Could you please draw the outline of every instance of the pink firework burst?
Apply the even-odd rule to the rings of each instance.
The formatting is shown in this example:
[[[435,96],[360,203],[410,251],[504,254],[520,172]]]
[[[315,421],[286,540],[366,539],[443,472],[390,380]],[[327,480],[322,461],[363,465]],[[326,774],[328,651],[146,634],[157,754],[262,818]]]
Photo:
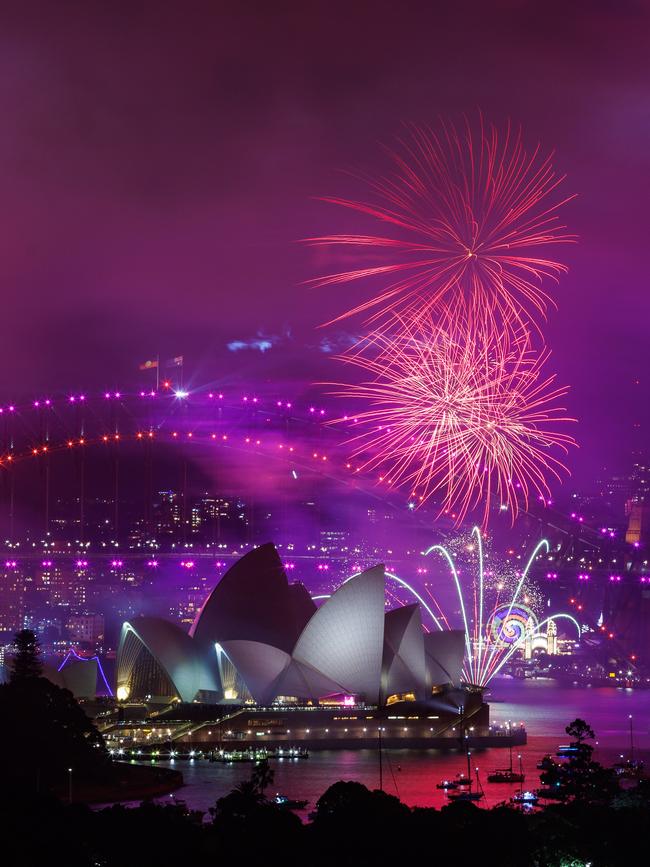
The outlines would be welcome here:
[[[382,483],[407,488],[414,503],[420,504],[435,496],[440,504],[440,513],[450,513],[459,525],[469,512],[482,508],[482,525],[486,526],[493,503],[510,510],[513,522],[522,503],[526,507],[532,496],[549,499],[548,477],[560,478],[567,470],[556,454],[565,455],[575,439],[560,430],[569,419],[557,402],[568,389],[554,386],[554,377],[542,373],[548,353],[534,354],[524,331],[522,338],[497,338],[495,330],[455,323],[453,333],[427,320],[396,319],[397,332],[374,332],[339,359],[362,370],[368,379],[356,384],[334,383],[337,394],[368,404],[368,408],[346,417],[345,422],[353,425],[355,434],[349,439],[362,470],[379,472]]]
[[[507,126],[501,138],[493,125],[485,125],[480,115],[474,126],[467,119],[461,128],[442,123],[438,132],[414,126],[389,154],[393,169],[379,180],[362,175],[369,193],[366,199],[324,198],[329,202],[351,209],[384,225],[386,234],[338,234],[308,239],[311,244],[346,249],[355,248],[367,265],[317,278],[311,284],[324,286],[368,280],[374,294],[336,319],[371,311],[370,322],[396,314],[429,316],[435,308],[438,320],[459,315],[472,321],[487,321],[500,327],[519,327],[531,313],[544,316],[551,299],[544,286],[549,281],[557,281],[567,266],[544,255],[543,247],[573,240],[560,223],[556,211],[569,199],[555,195],[563,178],[554,173],[550,155],[544,157],[538,147],[530,153],[525,150],[520,134]]]

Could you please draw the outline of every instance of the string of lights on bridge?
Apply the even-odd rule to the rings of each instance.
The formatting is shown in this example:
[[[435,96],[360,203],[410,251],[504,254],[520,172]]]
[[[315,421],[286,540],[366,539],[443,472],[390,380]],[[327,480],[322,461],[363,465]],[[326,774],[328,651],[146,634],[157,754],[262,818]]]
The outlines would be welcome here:
[[[67,408],[71,406],[84,407],[95,401],[123,401],[130,398],[149,400],[162,397],[173,398],[183,403],[203,398],[208,406],[216,404],[220,409],[250,407],[260,411],[292,411],[291,421],[321,422],[328,413],[324,408],[309,404],[302,416],[295,416],[294,401],[283,399],[263,400],[256,396],[242,395],[237,403],[228,403],[223,391],[192,391],[172,388],[170,381],[164,381],[161,390],[141,390],[135,393],[121,390],[103,392],[101,396],[91,397],[84,393],[70,394],[66,397],[37,399],[29,403],[0,406],[0,415],[8,413],[17,417],[30,410],[53,410],[57,407]],[[41,457],[86,446],[134,441],[203,442],[242,448],[263,448],[263,437],[256,436],[174,429],[165,435],[160,429],[160,424],[131,433],[115,431],[92,437],[83,435],[68,437],[54,444],[50,440],[22,449],[11,449],[0,455],[0,469],[8,468],[25,459]],[[307,460],[313,465],[336,461],[336,469],[369,478],[362,466],[343,459],[337,460],[321,448],[317,450],[276,442],[274,452],[292,455],[294,459]],[[391,488],[391,480],[380,474],[368,480],[375,484]],[[413,511],[424,498],[413,493],[406,506]],[[444,513],[454,520],[457,514],[448,510]]]
[[[189,390],[175,386],[167,379],[161,382],[159,389],[121,390],[108,390],[92,395],[82,392],[36,399],[30,402],[0,405],[0,416],[20,417],[30,410],[40,412],[73,407],[86,407],[98,402],[105,405],[107,401],[123,403],[128,400],[151,402],[155,400],[171,400],[183,405],[190,404],[216,407],[220,410],[250,408],[263,412],[292,411],[288,421],[324,422],[328,411],[311,403],[300,409],[294,400],[275,398],[263,399],[255,395],[243,394],[233,400],[227,397],[223,390],[200,388]],[[67,437],[53,444],[46,435],[40,443],[21,449],[10,448],[0,455],[0,468],[8,468],[16,462],[91,445],[137,441],[166,440],[160,425],[143,426],[133,434],[117,430],[90,437],[83,435]],[[391,479],[381,474],[371,477],[363,471],[362,463],[354,463],[343,458],[338,459],[322,449],[311,449],[285,443],[276,443],[273,451],[311,462],[312,466],[317,463],[337,462],[336,469],[345,471],[348,475],[360,473],[374,484],[391,487]],[[263,437],[237,434],[174,429],[166,435],[169,442],[201,441],[243,448],[262,448]],[[589,528],[582,515],[572,511],[569,519],[605,539],[615,539],[616,531],[610,527]],[[413,493],[406,504],[410,510],[415,509],[424,498]],[[552,501],[539,496],[539,503],[545,507],[553,506]],[[445,511],[453,521],[457,515],[452,511]],[[638,548],[641,543],[633,541],[632,546]],[[347,421],[349,415],[343,414],[341,418]],[[338,443],[336,449],[346,444]],[[350,423],[357,422],[353,416]]]

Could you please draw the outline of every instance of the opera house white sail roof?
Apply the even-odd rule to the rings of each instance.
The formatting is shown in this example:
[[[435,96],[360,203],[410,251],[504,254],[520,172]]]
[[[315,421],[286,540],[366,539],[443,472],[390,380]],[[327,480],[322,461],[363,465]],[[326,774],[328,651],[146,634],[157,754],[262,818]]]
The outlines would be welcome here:
[[[137,617],[123,625],[117,660],[117,694],[119,699],[178,699],[185,702],[198,701],[251,702],[268,707],[278,696],[314,703],[332,695],[355,696],[369,704],[384,703],[404,694],[421,700],[431,696],[432,686],[459,683],[464,650],[463,634],[454,632],[424,633],[417,603],[385,612],[385,575],[383,565],[377,565],[348,579],[318,609],[302,584],[290,584],[274,545],[266,543],[243,556],[225,574],[203,606],[189,634],[165,619]]]

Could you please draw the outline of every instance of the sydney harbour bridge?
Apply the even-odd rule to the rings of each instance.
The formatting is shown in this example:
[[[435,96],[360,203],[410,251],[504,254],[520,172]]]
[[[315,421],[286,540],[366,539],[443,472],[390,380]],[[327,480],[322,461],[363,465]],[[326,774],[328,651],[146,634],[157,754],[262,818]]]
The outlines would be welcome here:
[[[344,529],[352,540],[366,532],[344,508],[361,501],[370,532],[382,538],[392,565],[417,577],[417,553],[433,538],[445,542],[457,533],[453,514],[438,516],[434,501],[422,505],[409,501],[408,492],[391,489],[378,474],[369,474],[348,455],[349,424],[333,425],[330,407],[269,393],[194,385],[182,388],[163,381],[157,388],[108,390],[98,393],[67,393],[0,405],[0,543],[4,546],[5,570],[17,569],[19,563],[92,562],[136,571],[167,562],[188,570],[209,561],[224,567],[245,548],[273,537],[287,542],[287,568],[315,573],[346,568],[356,558],[332,542]],[[650,604],[650,571],[644,546],[627,544],[620,533],[590,524],[577,513],[565,513],[548,504],[533,502],[522,513],[512,528],[509,514],[496,506],[490,531],[506,560],[515,560],[542,538],[549,539],[550,550],[536,566],[536,579],[553,598],[634,659],[648,651],[642,614]],[[161,522],[161,492],[169,492],[170,527]],[[225,512],[222,505],[233,505],[238,537],[232,538],[233,510]],[[205,514],[197,516],[196,501],[203,496]],[[296,529],[306,515],[306,532]]]

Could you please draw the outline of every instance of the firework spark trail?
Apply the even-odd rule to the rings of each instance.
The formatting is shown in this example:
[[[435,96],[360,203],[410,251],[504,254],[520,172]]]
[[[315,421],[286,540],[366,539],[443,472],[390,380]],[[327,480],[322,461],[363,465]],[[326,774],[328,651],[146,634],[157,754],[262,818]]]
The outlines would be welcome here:
[[[403,601],[398,595],[389,588],[385,586],[385,593],[387,597],[387,602],[392,599],[399,606],[404,606],[409,603]]]
[[[480,528],[474,527],[472,531],[477,539],[479,562],[479,610],[478,633],[478,654],[480,659],[482,655],[483,635],[483,613],[484,591],[484,566],[483,547]]]
[[[423,553],[427,555],[433,551],[437,551],[447,560],[456,588],[460,605],[464,628],[466,651],[466,680],[470,683],[476,683],[473,666],[474,664],[474,652],[473,654],[470,632],[465,607],[465,603],[459,576],[452,558],[448,551],[443,546],[435,545]]]
[[[463,677],[468,684],[484,688],[502,669],[526,638],[526,632],[511,644],[493,634],[490,617],[484,625],[483,620],[485,585],[484,578],[484,560],[482,536],[479,528],[474,526],[472,533],[476,538],[478,546],[478,578],[472,578],[472,592],[474,607],[478,614],[471,623],[468,619],[464,591],[455,562],[450,552],[443,545],[433,545],[422,553],[427,556],[434,552],[439,553],[449,566],[458,597],[464,630],[465,642],[465,658],[463,666]],[[542,539],[534,548],[512,594],[507,610],[502,619],[503,626],[507,623],[527,579],[531,568],[542,549],[549,550],[548,542]],[[542,634],[541,629],[552,620],[561,619],[568,619],[575,625],[580,636],[580,625],[571,615],[560,613],[549,616],[536,625],[532,638]],[[442,631],[442,626],[436,618],[436,626]],[[494,611],[499,607],[498,601]],[[445,617],[447,629],[449,624]]]
[[[552,299],[543,287],[545,281],[557,282],[567,266],[540,254],[540,248],[575,240],[558,220],[557,210],[572,197],[560,198],[555,193],[564,178],[555,174],[550,156],[542,157],[539,146],[530,154],[525,151],[520,132],[513,132],[508,124],[501,140],[494,125],[485,125],[481,116],[473,126],[467,118],[460,129],[442,122],[440,132],[412,126],[395,150],[388,150],[393,170],[377,180],[361,174],[371,194],[366,201],[327,197],[325,201],[354,211],[381,223],[394,234],[337,234],[308,239],[314,245],[346,249],[354,248],[377,263],[323,276],[309,282],[320,287],[369,280],[374,287],[381,278],[395,279],[377,290],[375,294],[334,321],[359,313],[372,313],[369,321],[388,320],[395,314],[418,316],[444,313],[446,317],[466,316],[473,322],[488,322],[492,327],[511,328],[525,323],[530,313],[543,317]]]
[[[439,553],[449,566],[458,597],[464,630],[465,654],[461,675],[468,686],[484,688],[503,668],[527,638],[527,631],[510,644],[500,637],[504,631],[534,562],[543,548],[548,552],[549,548],[547,540],[542,540],[535,546],[517,583],[509,604],[505,603],[507,611],[495,635],[492,626],[492,618],[500,605],[497,596],[497,603],[484,627],[483,620],[485,584],[484,577],[484,555],[482,535],[479,527],[474,526],[471,534],[476,537],[478,549],[478,578],[472,578],[472,591],[475,612],[479,612],[479,623],[468,620],[462,583],[452,555],[446,547],[436,544],[421,553],[426,557],[434,552]],[[412,585],[396,574],[386,570],[385,575],[407,590],[424,608],[439,631],[448,631],[452,628],[440,605],[427,588],[427,592],[440,612],[440,619],[420,594]],[[543,627],[558,619],[567,619],[576,627],[579,637],[581,633],[581,626],[572,615],[557,612],[537,623],[529,636],[533,639],[541,635]],[[386,587],[386,594],[400,605],[404,604],[394,592]],[[312,595],[313,600],[329,599],[331,594]],[[360,574],[358,572],[344,579],[341,586]]]
[[[541,550],[544,548],[548,554],[550,547],[547,539],[542,539],[535,547],[528,560],[513,595],[506,615],[503,621],[507,621],[518,598],[524,584],[528,576],[531,566]],[[487,667],[488,673],[493,661],[497,647],[496,641],[493,645],[489,659],[487,661]]]
[[[440,617],[443,622],[444,622],[446,629],[451,630],[450,624],[440,604],[436,598],[431,592],[429,588],[425,585],[425,590],[433,602],[437,609]]]
[[[408,583],[403,579],[393,573],[386,571],[386,576],[394,580],[402,586],[409,590],[417,600],[425,609],[431,617],[439,630],[443,631],[443,627],[440,621],[426,602],[418,592]]]
[[[354,448],[352,458],[361,459],[360,470],[381,470],[381,479],[391,486],[406,486],[418,505],[435,495],[441,495],[440,513],[453,513],[458,526],[469,512],[482,503],[482,524],[486,526],[493,499],[509,508],[513,522],[518,512],[520,499],[526,508],[532,495],[545,500],[550,496],[547,475],[559,479],[568,469],[551,451],[566,453],[575,440],[555,427],[570,420],[556,402],[568,389],[554,386],[554,376],[544,376],[543,367],[549,353],[535,354],[523,339],[513,343],[491,330],[474,331],[467,321],[457,323],[452,333],[427,320],[414,321],[401,318],[398,334],[377,332],[338,358],[369,375],[363,383],[330,383],[336,394],[365,402],[370,408],[331,422],[353,424],[356,434],[348,441]]]

